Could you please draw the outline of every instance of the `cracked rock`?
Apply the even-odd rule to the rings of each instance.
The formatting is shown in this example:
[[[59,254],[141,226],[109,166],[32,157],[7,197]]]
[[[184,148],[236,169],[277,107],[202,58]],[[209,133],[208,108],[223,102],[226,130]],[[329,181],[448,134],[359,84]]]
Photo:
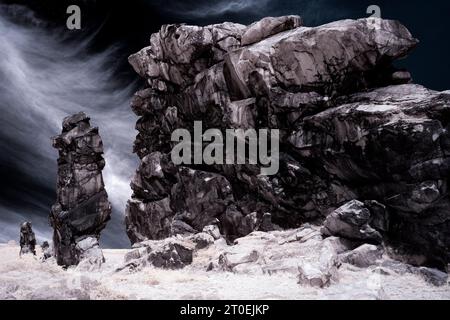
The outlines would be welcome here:
[[[300,261],[298,268],[299,272],[299,283],[305,285],[310,285],[308,286],[323,288],[329,285],[333,281],[338,281],[338,269],[340,265],[337,253],[333,247],[329,243],[324,243],[319,250],[319,255],[318,259],[304,258]]]
[[[82,112],[65,118],[63,122],[63,129],[61,134],[53,138],[53,147],[59,151],[58,166],[57,191],[57,202],[51,207],[50,222],[54,230],[53,241],[57,263],[64,266],[78,265],[81,256],[78,251],[78,242],[85,238],[98,239],[111,215],[111,208],[105,188],[102,173],[105,163],[103,156],[103,144],[97,128],[91,127],[89,117]]]
[[[132,243],[176,235],[193,235],[217,220],[220,232],[230,243],[255,231],[296,228],[306,223],[320,224],[325,221],[324,233],[356,242],[379,244],[383,239],[399,248],[412,248],[412,255],[424,256],[423,264],[445,267],[450,260],[448,176],[450,172],[450,143],[448,117],[450,92],[437,92],[412,83],[412,75],[406,70],[399,70],[394,65],[395,60],[406,57],[419,43],[399,21],[379,19],[342,20],[315,27],[302,26],[301,17],[287,16],[263,19],[248,26],[228,22],[205,26],[170,24],[151,35],[149,46],[128,58],[132,66],[145,81],[145,87],[134,95],[131,106],[139,118],[135,126],[138,131],[133,150],[139,156],[141,163],[132,182],[133,193],[126,219],[128,235]],[[223,134],[226,129],[279,129],[280,135],[279,172],[271,176],[260,175],[262,164],[172,164],[169,157],[172,149],[171,134],[175,129],[185,129],[192,133],[194,121],[202,120],[202,130],[217,129]]]
[[[369,226],[370,217],[370,212],[361,201],[353,200],[333,211],[326,219],[321,232],[325,235],[330,235],[337,236],[353,240],[359,240],[380,243],[382,238],[379,232]]]

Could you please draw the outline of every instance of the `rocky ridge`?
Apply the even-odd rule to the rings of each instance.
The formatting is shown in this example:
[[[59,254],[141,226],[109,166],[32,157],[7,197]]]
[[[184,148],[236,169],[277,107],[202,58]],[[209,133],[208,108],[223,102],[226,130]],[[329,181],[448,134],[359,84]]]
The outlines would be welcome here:
[[[385,243],[413,258],[410,262],[417,265],[429,265],[444,269],[450,260],[450,207],[448,189],[449,118],[450,92],[436,92],[412,83],[409,71],[395,69],[393,62],[411,52],[418,42],[403,25],[396,21],[373,18],[339,21],[312,28],[302,26],[301,17],[289,16],[264,19],[249,26],[228,23],[206,26],[166,25],[150,37],[150,45],[128,59],[136,71],[148,84],[133,97],[132,109],[140,117],[135,127],[139,132],[133,148],[142,161],[131,183],[134,194],[128,204],[126,216],[127,233],[132,243],[165,238],[179,234],[188,236],[203,232],[203,228],[215,222],[228,243],[258,230],[266,231],[299,227],[305,223],[322,226],[323,237],[335,236],[376,246]],[[209,128],[280,129],[280,171],[274,176],[261,176],[258,165],[206,165],[176,166],[171,161],[171,133],[178,128],[192,129],[195,120],[202,120],[204,130]],[[360,251],[347,257],[347,261],[357,261]],[[316,272],[318,268],[304,266],[305,273]],[[333,277],[327,275],[318,282],[325,283]],[[361,251],[372,252],[373,247],[363,247]]]

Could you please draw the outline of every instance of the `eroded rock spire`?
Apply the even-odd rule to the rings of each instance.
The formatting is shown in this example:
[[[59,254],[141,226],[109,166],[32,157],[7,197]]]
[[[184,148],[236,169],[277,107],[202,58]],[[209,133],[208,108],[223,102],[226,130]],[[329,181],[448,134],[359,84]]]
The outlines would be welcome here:
[[[57,189],[57,202],[53,205],[50,217],[50,222],[54,230],[53,238],[57,263],[64,266],[75,265],[89,256],[90,251],[95,252],[95,263],[100,263],[103,258],[99,252],[98,239],[107,222],[110,218],[111,208],[103,182],[102,171],[105,165],[102,140],[98,132],[98,128],[91,127],[89,118],[85,113],[81,112],[64,119],[62,133],[53,138],[53,146],[59,151]]]

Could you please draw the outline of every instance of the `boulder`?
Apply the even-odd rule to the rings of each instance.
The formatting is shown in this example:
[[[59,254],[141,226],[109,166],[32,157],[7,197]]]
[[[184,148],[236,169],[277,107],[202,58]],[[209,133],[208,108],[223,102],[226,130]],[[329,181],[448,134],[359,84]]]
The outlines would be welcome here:
[[[411,265],[395,260],[386,260],[381,263],[381,267],[388,270],[392,271],[397,274],[399,275],[403,275],[406,273],[414,273],[416,268]]]
[[[180,237],[173,237],[162,240],[150,240],[134,244],[136,248],[126,254],[124,260],[124,264],[117,271],[127,269],[131,271],[144,267],[149,266],[166,269],[180,269],[192,263],[193,259],[193,253],[196,247],[195,243],[189,239]]]
[[[377,243],[381,242],[382,238],[381,234],[374,229],[368,224],[371,218],[370,212],[361,201],[353,200],[333,211],[326,219],[321,232],[325,235],[330,235],[337,236],[353,240],[359,240]]]
[[[341,262],[351,264],[361,268],[367,268],[371,266],[376,265],[381,259],[383,254],[383,250],[377,246],[368,244],[364,244],[353,250],[349,252],[339,255]]]
[[[253,263],[257,261],[260,255],[260,253],[256,250],[250,250],[246,252],[237,252],[233,253],[227,252],[219,256],[219,266],[224,270],[229,271],[233,271],[233,269],[239,265]]]
[[[299,278],[299,284],[312,286],[313,287],[323,288],[331,284],[332,281],[338,281],[338,269],[340,265],[337,253],[333,247],[327,243],[324,243],[320,249],[318,259],[315,259],[310,257],[306,257],[301,260],[298,267],[299,273],[298,280]]]
[[[190,239],[196,244],[196,249],[202,249],[206,248],[210,245],[213,244],[215,240],[214,237],[207,233],[203,232],[193,235]]]
[[[88,237],[77,241],[76,247],[77,259],[79,262],[77,266],[77,270],[84,271],[91,271],[98,270],[105,261],[103,254],[98,242],[98,239],[94,237]]]
[[[213,237],[214,240],[217,240],[221,238],[221,236],[219,228],[217,225],[218,224],[212,224],[204,227],[202,231],[204,233],[206,233]],[[217,221],[218,223],[218,220]]]
[[[169,241],[158,247],[153,247],[147,257],[148,262],[149,262],[154,266],[159,268],[172,269],[179,269],[191,263],[192,263],[194,247],[191,243],[180,241]]]
[[[202,253],[198,252],[198,264],[201,261],[208,261],[206,265],[206,270],[226,271],[235,273],[252,274],[284,274],[293,277],[298,277],[299,264],[305,259],[312,262],[320,260],[321,253],[323,255],[322,260],[325,260],[325,251],[324,246],[334,253],[334,248],[323,242],[328,242],[328,240],[323,241],[317,227],[307,226],[298,229],[282,230],[277,230],[268,232],[254,231],[248,235],[234,240],[233,245],[227,246],[218,241],[212,244],[210,248]],[[202,255],[214,256],[208,259]]]
[[[417,273],[422,276],[424,280],[431,284],[435,286],[443,286],[447,284],[448,282],[448,274],[442,271],[436,269],[424,267],[420,267],[419,269],[418,267]]]

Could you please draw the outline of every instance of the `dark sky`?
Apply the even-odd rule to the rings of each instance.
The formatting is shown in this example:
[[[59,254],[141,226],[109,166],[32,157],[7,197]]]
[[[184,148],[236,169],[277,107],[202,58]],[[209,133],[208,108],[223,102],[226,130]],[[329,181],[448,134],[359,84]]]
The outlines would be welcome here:
[[[133,52],[148,44],[149,35],[159,29],[163,23],[185,23],[201,25],[229,21],[247,24],[266,16],[274,16],[292,14],[301,15],[308,26],[313,26],[340,19],[367,17],[366,10],[369,5],[376,4],[381,8],[382,17],[401,21],[422,42],[405,64],[413,73],[417,82],[432,88],[442,90],[450,88],[450,79],[447,75],[450,70],[450,44],[448,32],[450,31],[450,1],[435,0],[421,1],[353,0],[222,0],[136,0],[126,1],[90,0],[25,0],[21,1],[2,1],[16,3],[25,3],[34,8],[41,14],[64,27],[66,18],[65,10],[69,4],[78,4],[82,9],[84,21],[83,30],[77,33],[84,35],[92,34],[93,30],[102,25],[95,43],[96,46],[105,46],[115,43],[126,44],[126,53]]]
[[[196,0],[127,0],[122,1],[92,0],[34,0],[0,1],[0,106],[2,113],[0,121],[0,242],[17,238],[19,222],[26,219],[34,221],[39,239],[49,238],[51,231],[47,224],[47,216],[54,197],[56,166],[56,153],[51,149],[49,137],[58,133],[62,116],[85,109],[96,120],[105,141],[107,162],[115,164],[106,174],[108,191],[113,198],[114,218],[103,235],[103,244],[112,247],[123,247],[128,245],[122,223],[125,200],[128,196],[127,184],[136,167],[136,158],[131,152],[135,118],[127,106],[131,94],[142,84],[126,62],[127,56],[148,45],[149,34],[158,30],[162,24],[183,22],[201,25],[231,21],[247,24],[266,16],[294,14],[301,15],[309,27],[340,19],[367,17],[366,8],[373,3],[380,7],[382,17],[401,21],[421,43],[411,56],[398,64],[411,71],[415,82],[436,90],[450,90],[450,2],[431,0],[426,1],[286,0],[224,0],[214,1]],[[82,10],[82,31],[65,30],[66,9],[69,4],[78,4]],[[10,4],[21,4],[32,10],[24,9]]]

